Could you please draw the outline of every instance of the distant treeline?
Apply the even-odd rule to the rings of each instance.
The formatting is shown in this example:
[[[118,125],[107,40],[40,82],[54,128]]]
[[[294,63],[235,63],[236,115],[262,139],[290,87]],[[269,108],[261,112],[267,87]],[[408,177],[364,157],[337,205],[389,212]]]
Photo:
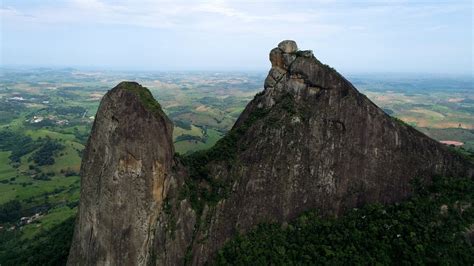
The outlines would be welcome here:
[[[176,127],[178,127],[182,128],[186,130],[189,130],[193,129],[191,127],[191,123],[187,121],[179,120],[174,120],[173,122]]]
[[[41,146],[41,142],[34,141],[31,137],[11,131],[0,131],[0,150],[7,151],[11,151],[11,155],[9,157],[10,160],[14,162],[20,162],[21,157],[35,150]]]
[[[48,137],[35,140],[28,136],[22,134],[7,130],[3,131],[0,131],[0,150],[5,151],[11,151],[9,158],[13,163],[20,163],[21,157],[32,152],[36,150],[32,155],[31,159],[40,166],[45,165],[51,165],[55,163],[54,157],[55,153],[65,147],[57,141]]]
[[[39,150],[36,151],[31,157],[34,162],[40,166],[47,165],[53,165],[55,162],[54,156],[56,152],[63,149],[64,147],[65,146],[56,141],[49,138],[48,137]]]
[[[176,136],[175,142],[184,141],[194,141],[205,142],[206,140],[199,136],[190,135],[186,134],[184,134],[177,137]]]

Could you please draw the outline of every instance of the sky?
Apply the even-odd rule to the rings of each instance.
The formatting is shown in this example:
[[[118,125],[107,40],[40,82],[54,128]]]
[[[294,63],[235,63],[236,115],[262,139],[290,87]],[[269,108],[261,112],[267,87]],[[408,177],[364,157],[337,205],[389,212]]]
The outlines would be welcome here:
[[[179,0],[137,0],[133,1],[89,0],[1,0],[0,66],[33,66],[95,68],[117,70],[145,70],[174,71],[197,70],[222,71],[267,71],[270,66],[267,53],[282,40],[294,39],[301,50],[312,50],[319,60],[345,73],[367,73],[376,72],[466,74],[473,76],[473,1],[367,0],[358,1],[326,0],[284,0],[262,1],[240,0],[187,1]]]

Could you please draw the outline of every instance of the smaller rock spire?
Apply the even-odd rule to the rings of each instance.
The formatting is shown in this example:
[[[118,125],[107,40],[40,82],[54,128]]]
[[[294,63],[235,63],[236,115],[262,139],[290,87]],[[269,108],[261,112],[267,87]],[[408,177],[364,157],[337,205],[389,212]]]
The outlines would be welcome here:
[[[278,45],[278,48],[284,53],[294,53],[298,51],[298,48],[296,42],[292,40],[283,40],[285,41],[281,41]]]
[[[289,70],[290,66],[296,59],[299,55],[298,47],[295,41],[291,40],[284,40],[279,43],[277,47],[271,50],[269,57],[272,67],[265,81],[264,87],[267,88],[271,87],[281,89],[281,86],[278,86],[279,82],[286,76]]]

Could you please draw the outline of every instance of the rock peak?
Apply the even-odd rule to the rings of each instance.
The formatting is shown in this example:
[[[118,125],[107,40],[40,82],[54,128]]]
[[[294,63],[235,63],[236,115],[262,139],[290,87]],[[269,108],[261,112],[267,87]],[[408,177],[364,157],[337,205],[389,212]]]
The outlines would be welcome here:
[[[298,50],[298,47],[295,41],[291,40],[284,40],[278,44],[278,46],[270,51],[269,58],[272,66],[268,75],[265,81],[264,87],[267,89],[273,89],[280,91],[291,89],[284,85],[290,80],[296,82],[291,82],[294,86],[296,83],[297,90],[307,86],[318,87],[322,87],[327,84],[326,80],[329,75],[336,75],[335,71],[320,63],[314,56],[312,50]]]
[[[142,87],[138,82],[132,81],[123,81],[116,85],[118,86],[115,86],[121,88],[132,87]]]
[[[292,40],[283,40],[285,41],[281,41],[278,45],[278,48],[284,53],[294,53],[298,51],[298,48],[296,42]]]
[[[128,93],[132,93],[137,96],[139,101],[145,108],[147,110],[153,114],[158,117],[163,117],[161,118],[167,119],[162,109],[160,104],[156,101],[149,89],[145,87],[134,81],[122,81],[110,91],[110,94],[118,94],[120,97],[124,97]]]
[[[69,258],[68,265],[145,265],[150,256],[149,250],[153,244],[154,230],[149,221],[156,221],[167,193],[166,187],[168,183],[173,161],[174,151],[172,137],[173,126],[151,94],[149,90],[135,82],[121,82],[104,96],[100,104],[84,154],[81,169],[81,199],[79,209],[79,215]]]
[[[312,50],[298,50],[298,47],[295,41],[291,40],[284,40],[279,43],[277,47],[271,50],[270,55],[270,60],[272,64],[272,67],[276,67],[280,68],[284,70],[288,70],[290,65],[299,57],[311,58],[314,57]]]
[[[127,91],[139,94],[143,93],[148,94],[153,98],[150,91],[148,89],[137,82],[133,81],[122,81],[113,88],[112,89],[110,92],[112,93],[116,93],[120,91]]]

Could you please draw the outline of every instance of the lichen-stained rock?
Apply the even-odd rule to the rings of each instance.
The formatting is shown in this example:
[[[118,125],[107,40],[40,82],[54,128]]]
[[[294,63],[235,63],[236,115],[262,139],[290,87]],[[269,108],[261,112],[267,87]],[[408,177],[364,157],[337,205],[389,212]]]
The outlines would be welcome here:
[[[283,79],[287,72],[283,69],[278,67],[272,67],[269,73],[269,74],[265,80],[264,86],[267,87],[271,87],[276,88],[278,83]]]
[[[272,67],[286,68],[285,67],[285,65],[283,56],[283,52],[279,48],[276,48],[272,49],[269,55],[270,63],[271,61]]]
[[[296,42],[292,40],[284,40],[278,44],[278,48],[284,52],[285,53],[293,53],[297,52],[298,48]]]
[[[336,71],[318,61],[310,51],[298,51],[294,41],[284,41],[269,54],[272,66],[264,85],[265,89],[248,104],[230,132],[211,149],[183,157],[172,157],[171,124],[148,92],[137,84],[121,84],[108,93],[102,101],[83,159],[81,196],[78,219],[68,264],[73,265],[202,265],[211,260],[218,250],[237,233],[244,233],[261,222],[286,223],[307,210],[318,209],[322,215],[337,216],[352,208],[373,202],[390,203],[407,198],[413,191],[411,181],[417,177],[428,184],[434,175],[474,177],[474,168],[472,163],[414,129],[386,114]]]
[[[133,82],[122,82],[104,96],[99,108],[90,137],[85,150],[81,170],[81,193],[79,213],[68,263],[70,265],[144,265],[150,258],[150,248],[154,242],[154,227],[162,207],[163,200],[166,196],[170,173],[173,162],[172,124],[164,114],[147,89]]]

